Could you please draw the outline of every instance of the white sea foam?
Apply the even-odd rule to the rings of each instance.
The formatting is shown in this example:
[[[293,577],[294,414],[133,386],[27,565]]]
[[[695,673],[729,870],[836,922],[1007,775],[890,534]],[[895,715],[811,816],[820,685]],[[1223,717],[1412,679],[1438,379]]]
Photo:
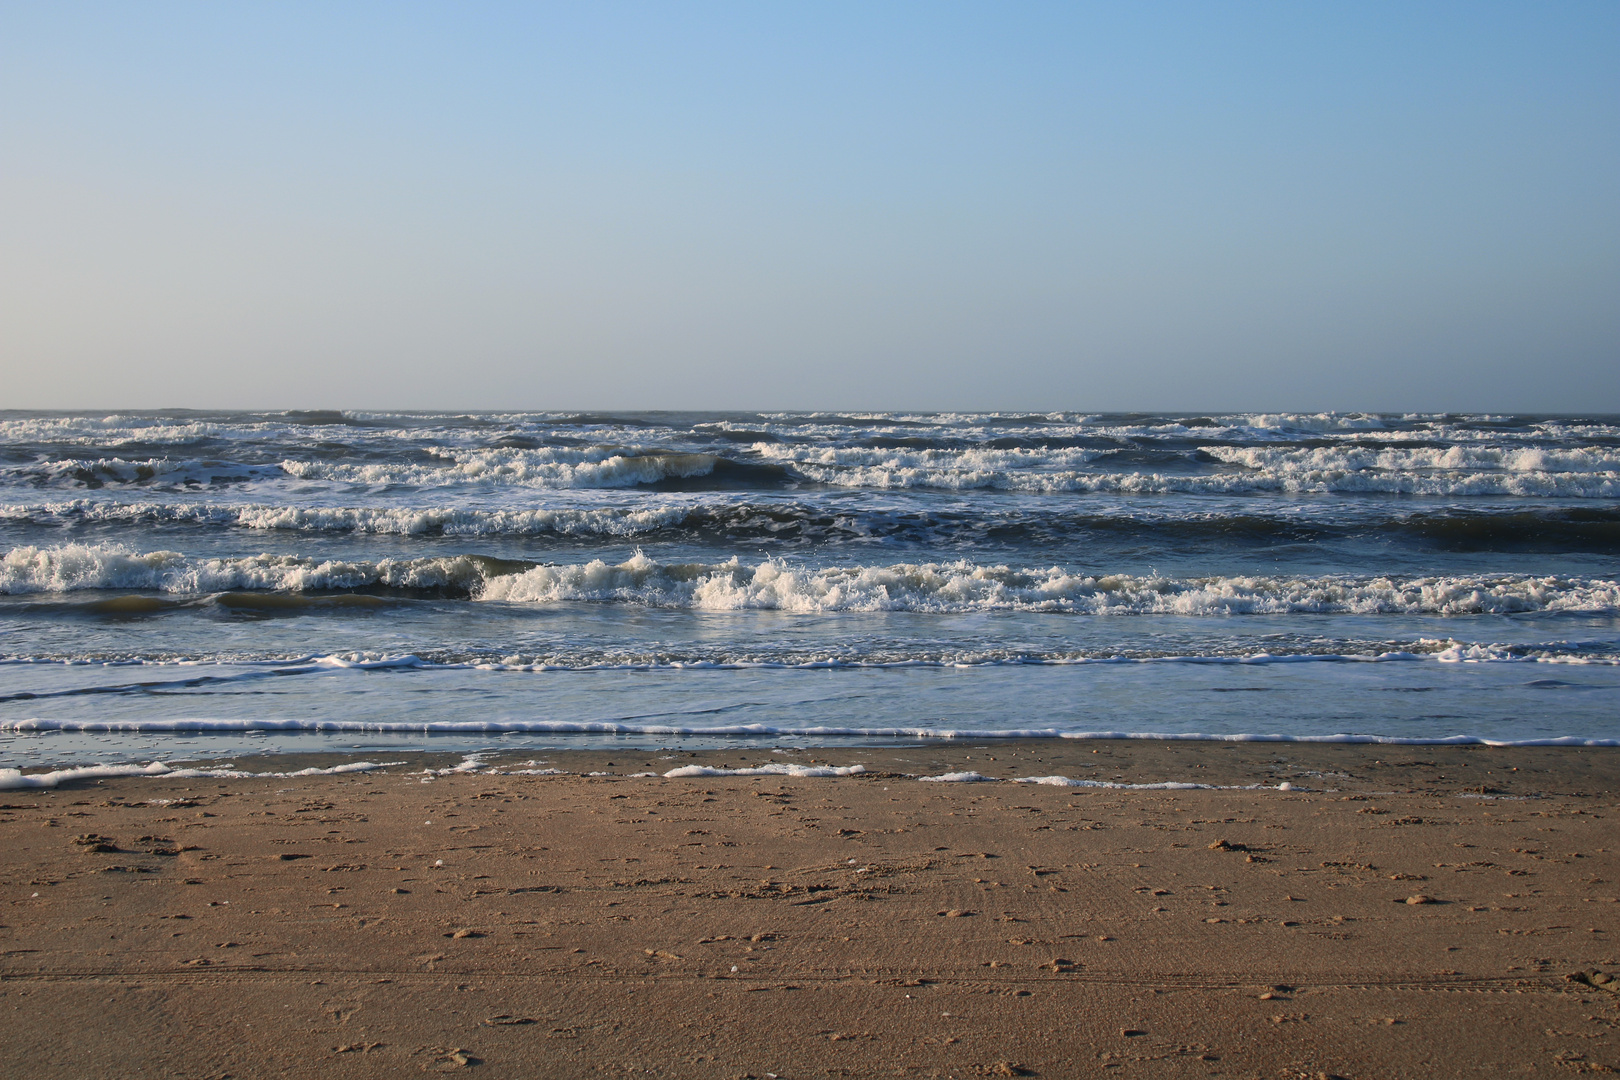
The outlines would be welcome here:
[[[986,490],[1034,493],[1182,494],[1203,495],[1367,493],[1436,496],[1551,497],[1601,499],[1620,497],[1620,471],[1592,472],[1468,470],[1401,472],[1342,468],[1320,469],[1280,466],[1211,473],[1176,473],[1156,471],[1080,471],[1064,469],[1009,471],[964,467],[946,469],[895,465],[832,467],[808,463],[794,466],[795,471],[818,482],[838,487],[892,489]]]
[[[987,776],[974,771],[948,773],[937,776],[923,776],[916,779],[925,782],[1010,782],[1059,787],[1125,790],[1269,790],[1285,792],[1299,790],[1293,785],[1286,782],[1273,786],[1257,784],[1249,785],[1220,785],[1169,781],[1137,783],[1075,779],[1059,775],[1032,777],[1011,777],[1005,779]]]
[[[428,661],[412,654],[350,653],[337,655],[264,658],[224,656],[174,658],[83,655],[64,657],[34,656],[0,656],[0,666],[147,668],[217,666],[238,671],[209,677],[211,681],[313,672],[336,668],[374,669],[378,668],[525,673],[786,670],[874,670],[1032,666],[1150,665],[1251,666],[1310,664],[1461,663],[1533,663],[1578,666],[1620,666],[1620,654],[1590,651],[1563,641],[1532,646],[1458,642],[1454,640],[1421,639],[1407,649],[1360,653],[1320,652],[1271,653],[1267,651],[1196,654],[1149,654],[1145,655],[1012,652],[983,648],[939,653],[902,650],[900,655],[885,651],[867,656],[798,658],[793,655],[738,654],[688,659],[622,659],[589,652],[526,659],[515,655],[502,660]]]
[[[1108,450],[1073,447],[1047,449],[1038,447],[954,449],[940,448],[901,450],[838,446],[810,447],[759,442],[749,449],[764,459],[800,468],[814,466],[886,470],[923,475],[930,471],[959,473],[965,476],[987,477],[1016,471],[1078,468],[1109,454]]]
[[[1129,790],[1270,790],[1286,792],[1298,790],[1293,784],[1285,782],[1274,786],[1257,784],[1251,785],[1220,785],[1180,782],[1158,782],[1132,783],[1083,779],[1075,779],[1060,775],[1035,777],[1009,777],[1010,782],[1070,788],[1083,788]]]
[[[1612,478],[1620,471],[1620,451],[1610,447],[1572,447],[1560,449],[1541,447],[1455,444],[1425,447],[1338,446],[1302,448],[1262,447],[1214,447],[1205,451],[1220,460],[1258,470],[1275,470],[1303,475],[1328,476],[1353,472],[1414,473],[1497,471],[1521,474],[1581,473]]]
[[[677,768],[661,774],[666,778],[681,778],[727,776],[840,777],[860,775],[866,772],[865,766],[859,765],[845,767],[823,766],[810,766],[787,763],[772,763],[759,767],[731,769],[692,765]]]
[[[121,777],[162,777],[176,779],[201,778],[290,778],[363,772],[404,764],[404,762],[371,762],[361,761],[324,768],[311,767],[302,770],[282,772],[256,772],[225,768],[188,767],[179,769],[156,761],[146,765],[126,764],[84,766],[27,774],[16,769],[0,768],[0,790],[55,788],[63,783],[85,780]]]
[[[247,425],[209,422],[187,422],[171,418],[143,417],[113,414],[105,416],[44,416],[0,419],[0,440],[10,444],[26,443],[83,444],[102,446],[133,442],[181,446],[245,431]]]
[[[67,544],[51,547],[18,546],[11,549],[0,560],[0,592],[12,595],[41,592],[66,592],[89,588],[159,589],[166,578],[185,564],[185,555],[171,551],[141,553],[110,545]]]
[[[1410,441],[1414,439],[1493,441],[1579,437],[1604,439],[1620,431],[1614,424],[1598,420],[1575,422],[1544,420],[1503,427],[1514,418],[1497,415],[1330,413],[1221,413],[1182,417],[1129,418],[1099,413],[1052,412],[1035,414],[975,413],[765,413],[765,423],[738,424],[721,421],[697,426],[710,429],[762,431],[775,435],[844,440],[895,434],[897,423],[901,434],[936,432],[978,439],[990,434],[1023,431],[1046,437],[1091,435],[1120,440],[1290,440],[1304,436],[1329,439]]]
[[[174,778],[295,778],[328,775],[340,775],[358,772],[368,772],[393,766],[405,765],[405,761],[379,762],[360,761],[325,768],[311,767],[295,771],[273,772],[258,772],[225,768],[191,768],[171,769],[167,773],[150,775],[163,775]]]
[[[463,760],[454,766],[440,769],[423,769],[423,774],[434,777],[458,774],[475,773],[487,767],[486,755],[475,753],[464,756]]]
[[[0,790],[54,788],[63,782],[118,777],[164,775],[172,771],[167,767],[156,762],[149,765],[98,765],[69,768],[40,773],[24,774],[19,769],[0,768]]]

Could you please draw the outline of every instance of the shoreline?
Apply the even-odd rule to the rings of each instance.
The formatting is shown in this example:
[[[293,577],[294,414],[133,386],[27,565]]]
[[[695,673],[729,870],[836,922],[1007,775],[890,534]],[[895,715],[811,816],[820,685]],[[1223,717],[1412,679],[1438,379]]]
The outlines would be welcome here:
[[[172,757],[158,763],[0,769],[0,791],[66,789],[89,782],[274,778],[284,779],[323,775],[456,772],[487,776],[568,776],[652,780],[682,769],[720,769],[715,775],[746,776],[749,769],[803,777],[819,770],[856,768],[868,777],[934,781],[970,773],[979,781],[1107,790],[1155,790],[1167,785],[1194,785],[1219,789],[1286,786],[1293,791],[1322,793],[1380,791],[1495,797],[1534,797],[1558,794],[1601,795],[1620,792],[1620,748],[1599,745],[1325,742],[1238,740],[1052,739],[941,740],[885,746],[771,747],[740,745],[719,749],[646,748],[444,751],[411,747],[391,751],[243,754],[230,759]]]

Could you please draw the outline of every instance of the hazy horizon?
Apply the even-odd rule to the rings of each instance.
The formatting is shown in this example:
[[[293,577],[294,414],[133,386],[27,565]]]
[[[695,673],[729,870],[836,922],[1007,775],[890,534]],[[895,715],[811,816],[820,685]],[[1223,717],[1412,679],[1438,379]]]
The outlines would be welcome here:
[[[1538,420],[1592,419],[1609,421],[1620,419],[1620,411],[1591,410],[1323,409],[1273,408],[1229,409],[1175,409],[975,408],[971,409],[879,408],[637,408],[606,406],[510,408],[308,407],[218,407],[196,406],[108,407],[82,406],[0,408],[0,414],[76,417],[161,417],[222,415],[241,416],[280,416],[316,424],[333,423],[374,415],[430,417],[489,416],[559,416],[582,422],[597,418],[605,422],[642,417],[814,417],[967,416],[1011,419],[1022,417],[1060,416],[1174,420],[1229,417],[1264,417],[1363,416],[1389,418],[1488,417],[1496,416]]]
[[[1620,8],[1608,4],[1102,5],[526,6],[495,3],[449,9],[426,5],[0,5],[0,408],[500,411],[683,410],[1620,412]]]

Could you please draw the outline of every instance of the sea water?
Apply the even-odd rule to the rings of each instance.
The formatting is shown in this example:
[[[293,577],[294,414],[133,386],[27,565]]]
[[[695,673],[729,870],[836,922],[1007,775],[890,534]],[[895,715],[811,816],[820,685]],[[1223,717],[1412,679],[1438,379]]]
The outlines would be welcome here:
[[[19,768],[295,751],[518,750],[611,745],[773,747],[956,737],[1071,736],[1620,742],[1620,417],[1325,414],[1083,414],[721,413],[511,414],[3,412],[0,427],[0,766]]]

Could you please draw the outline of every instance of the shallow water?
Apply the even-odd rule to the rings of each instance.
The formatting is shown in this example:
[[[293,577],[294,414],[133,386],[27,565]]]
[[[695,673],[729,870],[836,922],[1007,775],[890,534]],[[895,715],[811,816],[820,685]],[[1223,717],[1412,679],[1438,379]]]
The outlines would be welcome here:
[[[270,750],[818,743],[927,736],[1102,733],[1620,741],[1620,418],[1325,415],[492,415],[0,413],[0,764],[20,766]]]

